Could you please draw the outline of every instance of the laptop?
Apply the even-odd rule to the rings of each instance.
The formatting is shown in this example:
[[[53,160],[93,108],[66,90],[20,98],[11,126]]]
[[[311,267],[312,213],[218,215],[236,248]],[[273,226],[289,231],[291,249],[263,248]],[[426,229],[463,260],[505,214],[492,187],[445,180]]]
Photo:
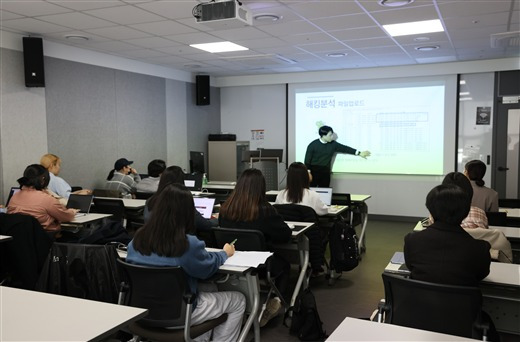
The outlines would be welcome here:
[[[18,187],[11,187],[8,197],[5,207],[7,207],[12,197],[16,192],[20,191],[20,188]]]
[[[189,190],[193,192],[201,192],[202,188],[202,184],[203,174],[197,173],[193,174],[189,174],[185,175],[184,184],[188,189]]]
[[[331,205],[332,195],[332,188],[326,188],[312,187],[309,189],[315,191],[319,195],[321,200],[325,205],[329,206]]]
[[[67,204],[67,208],[70,208],[79,209],[79,212],[75,215],[78,216],[83,216],[89,213],[93,198],[93,195],[88,195],[70,194]]]
[[[194,200],[195,209],[206,219],[210,219],[213,211],[214,206],[215,198],[200,197],[195,197]]]

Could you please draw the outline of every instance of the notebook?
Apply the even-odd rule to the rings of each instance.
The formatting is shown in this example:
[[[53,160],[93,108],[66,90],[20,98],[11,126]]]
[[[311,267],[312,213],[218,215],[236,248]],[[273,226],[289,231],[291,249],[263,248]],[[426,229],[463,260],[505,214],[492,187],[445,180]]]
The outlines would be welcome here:
[[[67,208],[70,208],[79,209],[79,212],[75,215],[78,216],[85,215],[89,213],[90,209],[92,203],[93,195],[86,195],[70,194],[67,204]]]
[[[331,205],[332,195],[332,188],[325,188],[311,187],[310,190],[317,192],[320,197],[321,201],[326,205],[329,206]]]
[[[215,199],[216,198],[198,197],[194,197],[194,202],[195,208],[204,218],[209,219],[211,218],[211,213],[212,215]]]
[[[16,192],[20,191],[20,188],[18,187],[11,187],[8,197],[5,207],[7,207],[11,198]]]
[[[202,184],[203,174],[197,173],[193,174],[189,174],[185,175],[184,184],[188,189],[189,190],[193,192],[200,192],[202,189]]]

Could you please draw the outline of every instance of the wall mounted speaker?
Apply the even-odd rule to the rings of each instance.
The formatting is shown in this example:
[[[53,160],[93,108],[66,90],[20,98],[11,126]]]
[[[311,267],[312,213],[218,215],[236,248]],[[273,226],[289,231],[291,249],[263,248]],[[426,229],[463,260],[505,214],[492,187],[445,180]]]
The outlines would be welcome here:
[[[196,78],[196,105],[202,106],[203,105],[209,105],[210,103],[210,79],[209,75],[197,75]]]
[[[23,37],[23,51],[24,61],[25,83],[26,87],[44,87],[45,85],[44,65],[43,48],[43,42],[42,38],[28,37]]]

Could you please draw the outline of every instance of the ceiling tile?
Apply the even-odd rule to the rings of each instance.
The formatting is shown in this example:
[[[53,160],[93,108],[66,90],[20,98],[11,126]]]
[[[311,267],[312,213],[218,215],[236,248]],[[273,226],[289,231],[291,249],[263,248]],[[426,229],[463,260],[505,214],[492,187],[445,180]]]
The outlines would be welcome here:
[[[329,43],[308,44],[300,46],[301,50],[310,52],[314,53],[319,52],[347,52],[351,50],[341,43],[337,42],[327,42]]]
[[[243,27],[245,28],[214,31],[211,32],[212,35],[219,37],[225,40],[232,41],[236,41],[250,39],[268,38],[272,36],[263,32],[256,28],[252,27]]]
[[[201,52],[201,50],[185,45],[178,45],[180,46],[169,47],[159,48],[155,49],[171,55],[183,55],[196,54]],[[209,52],[206,53],[210,54]]]
[[[134,45],[143,47],[147,48],[151,48],[170,47],[180,45],[179,43],[172,41],[171,40],[159,37],[147,37],[145,38],[141,38],[125,40],[125,42],[127,42]]]
[[[0,23],[1,27],[5,27],[18,30],[27,34],[32,34],[39,35],[54,32],[61,32],[71,30],[68,28],[39,20],[31,18],[23,18],[19,19],[5,20]]]
[[[78,12],[74,12],[72,13],[68,13],[45,16],[38,17],[38,19],[52,23],[68,27],[83,30],[81,29],[97,28],[104,27],[115,26],[115,24],[111,22],[107,21],[94,17]]]
[[[263,31],[274,36],[278,36],[282,32],[287,35],[293,34],[297,34],[314,33],[321,32],[321,30],[307,21],[303,20],[298,20],[298,21],[274,23],[270,25],[259,26],[258,29]]]
[[[358,6],[355,1],[306,1],[304,2],[298,2],[296,3],[288,2],[288,6],[297,13],[309,19],[322,18],[350,14],[362,13],[363,9]]]
[[[120,53],[118,55],[125,56],[132,58],[146,58],[155,57],[166,56],[168,55],[159,51],[148,49],[140,49],[138,50],[134,50],[124,51]]]
[[[440,1],[438,6],[442,16],[446,19],[454,17],[477,16],[500,12],[505,12],[509,11],[511,5],[511,1]]]
[[[1,9],[15,13],[21,15],[30,17],[42,15],[48,15],[53,14],[70,12],[72,10],[43,1],[16,0],[18,1],[1,1],[0,6]]]
[[[365,48],[377,46],[377,47],[386,46],[394,46],[396,45],[392,39],[390,38],[371,38],[367,39],[349,40],[343,42],[351,48],[356,49],[361,48]]]
[[[374,19],[381,25],[394,24],[398,23],[402,23],[414,21],[421,21],[425,20],[440,19],[435,7],[432,4],[431,6],[421,6],[406,8],[400,8],[395,10],[375,12],[371,13]]]
[[[364,13],[350,15],[340,16],[312,20],[312,22],[319,27],[324,30],[340,30],[356,28],[363,27],[375,26],[376,24],[371,17]]]
[[[66,31],[55,33],[48,33],[45,35],[45,39],[49,39],[63,42],[69,45],[83,45],[87,43],[108,41],[108,38],[95,35],[83,31],[75,30]],[[66,38],[67,35],[80,36],[84,36],[89,38],[88,41],[69,39]]]
[[[122,6],[111,8],[98,9],[86,11],[84,13],[88,14],[123,25],[142,23],[148,22],[159,21],[164,20],[164,17],[159,16],[136,7],[127,5],[128,6]]]
[[[0,21],[13,19],[22,18],[23,16],[24,15],[19,15],[14,13],[2,10],[0,10]]]
[[[372,56],[389,54],[405,54],[401,48],[397,46],[390,47],[386,46],[384,47],[377,47],[358,49],[356,51],[361,54],[365,56]]]
[[[509,17],[509,12],[501,12],[499,13],[495,13],[483,15],[475,16],[471,16],[452,18],[448,18],[444,20],[445,25],[448,32],[454,29],[466,29],[464,28],[472,29],[479,28],[487,26],[494,26],[498,22],[506,24]]]
[[[504,25],[494,26],[490,26],[468,29],[463,29],[453,30],[450,32],[450,36],[454,41],[463,40],[482,37],[487,37],[489,38],[491,34],[506,32],[507,28],[505,24]]]
[[[209,34],[201,32],[196,32],[198,33],[193,33],[174,35],[165,36],[165,38],[178,42],[183,43],[188,45],[193,44],[200,44],[204,43],[219,42],[223,40],[221,39]]]
[[[95,9],[112,7],[121,6],[125,5],[125,3],[121,1],[115,0],[108,0],[100,1],[90,0],[92,1],[86,0],[64,0],[62,1],[56,1],[60,6],[75,10],[80,11]]]
[[[125,40],[135,38],[140,38],[149,37],[150,35],[141,31],[136,30],[128,27],[122,26],[113,27],[94,29],[89,29],[85,31],[101,36],[116,40]]]
[[[136,6],[151,12],[170,19],[193,18],[192,11],[193,9],[199,2],[195,0],[171,0],[167,1],[156,1],[139,4],[136,4]]]
[[[338,40],[343,41],[356,40],[361,39],[384,38],[389,36],[380,28],[375,26],[373,27],[367,27],[355,29],[344,30],[334,31],[330,31],[329,33]]]
[[[283,46],[287,46],[287,42],[284,41],[278,38],[264,38],[260,39],[254,39],[243,41],[238,41],[234,43],[253,49],[267,47],[274,47],[274,48]]]
[[[325,33],[310,33],[312,34],[292,35],[288,35],[280,36],[279,38],[291,44],[300,45],[317,43],[330,42],[335,40]]]
[[[88,42],[83,45],[93,49],[100,50],[114,52],[122,51],[140,49],[136,46],[131,44],[119,41],[107,41],[103,42]]]
[[[196,30],[192,28],[178,23],[170,20],[165,20],[167,21],[162,21],[150,23],[137,24],[128,26],[154,35],[163,36],[175,34],[181,34],[186,33],[195,32]]]
[[[449,39],[446,32],[435,32],[433,33],[422,34],[416,35],[409,35],[405,36],[393,37],[393,39],[401,45],[418,44],[418,43],[425,44],[438,41],[446,41]],[[424,38],[429,38],[426,40],[420,40]]]

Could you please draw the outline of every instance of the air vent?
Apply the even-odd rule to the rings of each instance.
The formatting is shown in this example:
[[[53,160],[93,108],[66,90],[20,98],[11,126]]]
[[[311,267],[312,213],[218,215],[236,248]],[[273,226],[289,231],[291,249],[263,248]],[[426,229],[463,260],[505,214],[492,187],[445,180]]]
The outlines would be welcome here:
[[[502,33],[494,34],[491,35],[491,47],[494,48],[520,47],[520,31],[515,31],[513,32],[506,32]]]
[[[232,62],[236,62],[244,65],[251,66],[267,66],[286,65],[290,65],[298,63],[291,59],[275,54],[265,54],[263,55],[252,55],[238,56],[222,57],[221,60],[226,60]]]

